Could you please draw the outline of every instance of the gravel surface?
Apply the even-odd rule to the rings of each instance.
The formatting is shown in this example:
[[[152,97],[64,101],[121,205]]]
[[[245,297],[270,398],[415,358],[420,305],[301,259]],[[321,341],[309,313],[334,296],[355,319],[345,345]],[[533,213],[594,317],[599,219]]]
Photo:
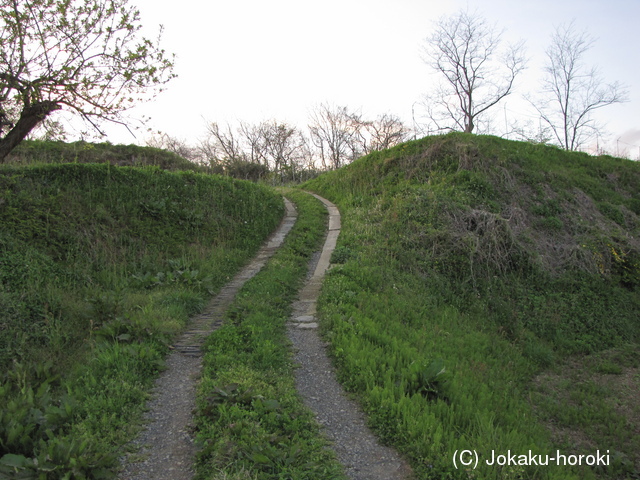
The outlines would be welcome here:
[[[279,247],[295,222],[296,216],[295,207],[286,199],[287,213],[280,227],[255,257],[213,300],[204,312],[192,320],[187,331],[175,342],[173,351],[166,361],[166,369],[157,380],[152,399],[148,404],[147,427],[133,443],[140,450],[135,454],[123,459],[119,480],[192,480],[196,450],[193,439],[192,413],[195,408],[196,385],[201,371],[200,347],[206,337],[221,324],[224,312],[244,283],[256,274]],[[314,256],[306,282],[293,306],[293,314],[287,330],[295,350],[295,359],[299,366],[296,372],[296,385],[307,406],[313,411],[325,434],[332,442],[339,460],[344,464],[348,477],[355,480],[396,480],[412,478],[412,472],[409,466],[392,448],[381,446],[366,425],[366,420],[357,403],[349,399],[336,379],[335,372],[326,353],[326,346],[317,333],[316,305],[323,279],[340,231],[340,215],[335,205],[314,194],[329,209],[329,228],[323,250]]]
[[[248,265],[214,297],[206,310],[192,320],[187,330],[173,345],[174,351],[166,358],[166,369],[157,380],[153,392],[153,396],[148,405],[147,427],[133,443],[140,452],[122,459],[122,470],[118,476],[119,480],[191,480],[194,474],[193,467],[196,450],[193,436],[192,413],[195,408],[196,386],[201,370],[200,348],[205,338],[221,324],[224,313],[244,283],[258,273],[268,260],[282,244],[284,239],[295,223],[297,214],[292,203],[285,199],[286,215],[279,227]]]
[[[313,411],[325,434],[332,442],[338,458],[343,464],[349,478],[356,480],[396,480],[412,478],[412,472],[407,462],[402,459],[395,450],[381,445],[367,426],[365,417],[356,402],[348,398],[341,385],[337,382],[335,372],[326,353],[326,346],[317,332],[316,311],[316,304],[324,275],[328,267],[340,230],[340,215],[338,209],[330,201],[314,195],[323,202],[329,211],[329,230],[321,255],[310,268],[312,272],[293,306],[293,313],[287,329],[295,350],[295,361],[300,365],[296,372],[296,385],[307,406]]]
[[[193,478],[193,463],[196,451],[192,434],[192,412],[195,407],[196,383],[201,367],[201,362],[199,358],[176,352],[168,357],[165,370],[156,383],[152,400],[148,405],[149,410],[146,419],[149,423],[147,428],[135,442],[136,446],[143,447],[140,453],[144,460],[137,462],[129,458],[118,478],[124,480],[145,480],[149,479],[188,480]]]

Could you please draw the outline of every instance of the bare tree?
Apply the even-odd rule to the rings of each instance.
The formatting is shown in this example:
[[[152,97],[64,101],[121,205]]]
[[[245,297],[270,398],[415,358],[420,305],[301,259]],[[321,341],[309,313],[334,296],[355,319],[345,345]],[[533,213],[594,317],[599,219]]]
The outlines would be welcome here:
[[[199,149],[189,145],[186,140],[171,136],[165,133],[160,134],[146,140],[146,145],[150,147],[167,150],[185,159],[202,164],[202,160]]]
[[[0,0],[0,123],[9,130],[4,134],[0,129],[0,162],[36,127],[53,112],[64,110],[77,114],[100,132],[99,122],[105,120],[125,124],[121,114],[141,99],[141,95],[173,78],[173,62],[158,45],[159,40],[153,41],[139,36],[140,25],[139,12],[122,0]]]
[[[241,121],[239,131],[245,142],[245,154],[252,162],[261,163],[277,174],[285,170],[295,170],[299,164],[304,163],[304,157],[308,155],[307,141],[301,131],[287,123],[271,120],[252,125]]]
[[[405,126],[400,118],[394,115],[388,114],[382,114],[374,120],[362,122],[363,126],[360,132],[363,153],[367,154],[376,151],[387,149],[404,141],[409,137],[409,129]]]
[[[441,75],[443,81],[426,100],[429,119],[435,126],[437,130],[460,130],[470,133],[476,128],[479,119],[491,108],[512,92],[515,79],[525,69],[524,44],[520,43],[501,49],[501,33],[487,23],[483,17],[463,10],[451,16],[443,17],[436,23],[434,33],[426,40],[425,51],[427,56],[425,61]]]
[[[539,113],[542,119],[550,128],[558,144],[567,150],[577,150],[590,138],[598,134],[602,129],[592,116],[594,111],[609,105],[626,101],[628,95],[625,88],[618,82],[607,84],[596,67],[587,67],[584,63],[584,55],[592,46],[595,40],[585,32],[577,32],[573,22],[566,26],[558,26],[552,36],[551,45],[546,49],[547,61],[540,100],[532,103]]]
[[[269,162],[264,153],[264,129],[262,124],[250,124],[241,120],[238,131],[244,141],[245,155],[248,161],[255,163],[259,163],[269,167]]]
[[[310,117],[309,130],[313,144],[318,150],[323,167],[336,169],[358,157],[360,153],[358,149],[358,136],[362,124],[357,115],[348,111],[347,107],[333,107],[326,104],[321,104],[314,109]]]
[[[351,112],[347,107],[333,107],[323,103],[315,109],[311,115],[308,135],[298,128],[287,123],[274,120],[265,121],[255,124],[240,122],[237,128],[229,124],[222,126],[215,122],[207,124],[208,135],[199,148],[199,156],[213,166],[217,166],[227,171],[231,169],[253,171],[252,167],[258,167],[262,179],[269,172],[273,181],[296,181],[317,173],[316,159],[320,157],[323,169],[338,168],[364,153],[388,148],[404,140],[408,134],[408,130],[399,118],[389,114],[382,115],[372,121],[364,120],[359,113]]]
[[[282,123],[271,121],[271,122],[262,122],[261,127],[263,142],[263,155],[274,172],[282,175],[285,170],[295,173],[295,171],[302,162],[305,152],[305,141],[302,135],[295,127]]]
[[[299,129],[286,123],[273,120],[252,124],[241,121],[236,129],[229,124],[222,128],[214,122],[207,126],[208,136],[199,149],[202,157],[208,160],[211,165],[221,165],[227,169],[232,167],[237,170],[241,168],[253,172],[259,172],[261,177],[270,172],[278,175],[280,180],[295,179],[298,171],[303,168],[307,168],[310,163],[311,154],[308,145],[308,141]]]
[[[226,124],[226,130],[222,130],[216,121],[207,125],[207,138],[202,144],[200,149],[203,154],[208,160],[210,164],[225,162],[230,162],[247,161],[246,155],[242,146],[240,137],[234,133],[231,125]]]

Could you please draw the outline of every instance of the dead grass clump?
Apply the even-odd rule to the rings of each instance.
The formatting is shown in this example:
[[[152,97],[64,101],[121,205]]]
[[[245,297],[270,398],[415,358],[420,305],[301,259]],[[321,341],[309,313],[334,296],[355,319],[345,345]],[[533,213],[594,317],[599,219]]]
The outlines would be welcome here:
[[[428,176],[430,172],[437,171],[441,173],[454,173],[461,170],[489,171],[492,162],[482,156],[480,151],[476,145],[469,143],[458,143],[444,138],[434,142],[418,154],[402,156],[387,160],[386,166],[397,165],[405,174],[406,180],[419,179]]]
[[[528,229],[530,224],[530,220],[526,211],[519,206],[513,203],[504,208],[501,215],[507,222],[515,238]]]
[[[464,252],[467,257],[468,274],[474,286],[479,278],[485,279],[497,275],[502,275],[512,271],[526,268],[522,263],[525,258],[522,250],[516,241],[508,221],[499,215],[481,209],[473,209],[463,211],[449,212],[452,239],[458,252]]]
[[[458,170],[481,170],[484,165],[484,162],[476,145],[460,143],[456,145],[456,150],[458,161]]]

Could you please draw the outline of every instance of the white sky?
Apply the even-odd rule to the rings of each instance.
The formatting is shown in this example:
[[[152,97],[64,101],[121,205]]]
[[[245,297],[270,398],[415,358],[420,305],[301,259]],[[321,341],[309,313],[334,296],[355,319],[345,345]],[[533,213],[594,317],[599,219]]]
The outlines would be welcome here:
[[[205,121],[233,122],[240,120],[251,122],[274,119],[305,127],[310,109],[322,102],[348,107],[370,117],[385,113],[396,114],[411,125],[412,107],[429,90],[430,70],[422,59],[421,49],[432,28],[432,21],[463,8],[476,11],[505,31],[505,40],[526,40],[530,64],[506,105],[508,121],[524,112],[517,102],[520,95],[535,91],[545,50],[555,26],[575,20],[577,27],[588,31],[597,40],[587,59],[589,64],[598,65],[607,81],[620,81],[628,86],[631,102],[602,109],[597,118],[607,123],[611,148],[628,148],[631,158],[640,157],[640,73],[638,27],[640,16],[640,0],[325,0],[321,2],[300,0],[129,0],[138,7],[149,36],[154,36],[160,23],[165,27],[163,48],[177,55],[175,72],[179,75],[158,98],[137,107],[135,114],[153,117],[149,126],[194,145],[205,133]],[[136,141],[124,128],[109,128],[109,140],[115,143],[144,143],[143,134]],[[504,119],[505,107],[501,106],[500,118]]]

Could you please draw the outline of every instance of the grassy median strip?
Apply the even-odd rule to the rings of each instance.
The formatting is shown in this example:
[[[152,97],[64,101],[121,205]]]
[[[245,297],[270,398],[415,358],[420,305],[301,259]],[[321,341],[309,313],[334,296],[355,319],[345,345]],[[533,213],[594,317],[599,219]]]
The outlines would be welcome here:
[[[327,442],[319,434],[318,427],[310,411],[304,406],[295,389],[290,345],[286,333],[286,323],[291,313],[291,306],[304,279],[311,255],[320,247],[325,231],[326,211],[322,204],[309,195],[296,191],[287,191],[286,195],[297,205],[298,219],[281,248],[257,276],[247,282],[226,314],[225,324],[211,335],[206,344],[202,379],[198,394],[197,433],[201,448],[197,468],[197,479],[293,478],[322,479],[343,478],[342,469],[326,446]]]

